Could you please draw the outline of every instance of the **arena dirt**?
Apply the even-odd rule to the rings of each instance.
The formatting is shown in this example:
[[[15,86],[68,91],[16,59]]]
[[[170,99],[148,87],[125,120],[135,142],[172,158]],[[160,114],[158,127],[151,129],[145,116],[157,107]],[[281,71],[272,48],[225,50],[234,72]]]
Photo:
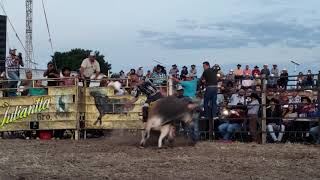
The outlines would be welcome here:
[[[113,179],[202,179],[305,179],[320,179],[320,147],[295,144],[274,144],[262,145],[237,143],[229,144],[222,143],[202,142],[194,146],[190,146],[179,140],[174,148],[157,149],[152,142],[146,149],[140,149],[136,147],[140,136],[134,133],[129,135],[115,135],[97,139],[92,139],[76,141],[70,140],[49,141],[29,140],[0,140],[0,179]]]

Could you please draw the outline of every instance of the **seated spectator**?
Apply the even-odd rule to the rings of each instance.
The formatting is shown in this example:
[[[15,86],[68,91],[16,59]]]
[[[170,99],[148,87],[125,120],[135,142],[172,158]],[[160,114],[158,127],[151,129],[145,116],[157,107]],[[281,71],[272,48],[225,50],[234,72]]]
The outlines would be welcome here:
[[[297,112],[296,111],[295,106],[292,104],[288,104],[290,105],[284,105],[283,108],[282,119],[283,117],[283,123],[288,131],[292,131],[296,130],[294,128],[294,122],[298,116]],[[289,137],[291,134],[292,133],[289,133]]]
[[[34,87],[29,89],[29,91],[28,95],[31,96],[40,96],[47,95],[47,91],[42,85],[42,81],[40,80],[35,80],[34,85]]]
[[[280,77],[278,81],[278,86],[283,89],[286,90],[287,90],[288,81],[289,81],[287,69],[283,69],[280,75]]]
[[[250,74],[246,74],[244,80],[242,80],[242,87],[245,89],[251,88],[254,84],[254,81],[251,79]]]
[[[270,75],[270,71],[268,67],[268,64],[264,64],[263,67],[262,71],[261,69],[261,74],[260,74],[263,79],[268,79]]]
[[[289,98],[289,102],[290,104],[294,104],[295,108],[299,108],[297,107],[299,106],[301,102],[301,97],[297,94],[299,94],[298,91],[293,91],[291,96]]]
[[[313,104],[312,103],[311,99],[307,97],[303,97],[305,98],[302,98],[302,105],[299,107],[298,111],[300,115],[300,117],[310,117],[310,114],[315,111],[315,105]]]
[[[227,141],[231,140],[231,139],[233,135],[236,131],[241,129],[242,123],[244,122],[245,114],[245,109],[243,105],[243,104],[240,103],[235,106],[233,110],[230,110],[230,112],[228,112],[226,116],[227,120],[218,127],[219,131],[221,134],[223,138],[223,140]]]
[[[249,102],[247,107],[248,111],[249,125],[250,133],[253,142],[257,142],[259,141],[259,137],[257,133],[257,126],[259,114],[260,104],[259,100],[260,98],[256,93],[252,93],[250,97],[250,102]]]
[[[279,101],[280,105],[287,105],[289,102],[289,97],[287,92],[284,92],[280,93]]]
[[[27,96],[28,94],[29,88],[33,87],[32,75],[32,71],[31,70],[27,70],[29,71],[26,71],[26,79],[21,81],[20,87],[21,86],[23,86],[24,89],[21,94],[23,96]]]
[[[272,73],[269,77],[268,81],[267,82],[267,88],[269,89],[276,90],[277,88],[277,77],[273,74]]]
[[[260,96],[262,92],[262,88],[261,85],[256,85],[255,88],[255,92]]]
[[[71,69],[68,67],[64,67],[62,70],[62,76],[63,74],[62,83],[61,81],[60,86],[74,86],[75,84],[75,79],[73,78],[71,78]]]
[[[285,127],[283,123],[282,124],[281,114],[281,110],[279,104],[279,102],[275,99],[271,99],[270,104],[269,102],[269,107],[267,107],[267,127],[268,131],[271,136],[273,141],[276,142],[281,142],[285,131]],[[275,131],[280,131],[277,138]]]
[[[233,94],[230,99],[228,105],[229,106],[234,106],[240,103],[241,104],[245,104],[245,91],[244,89],[240,89],[237,94]]]
[[[299,89],[306,87],[305,86],[305,77],[302,72],[299,72],[299,73],[296,80],[296,88]]]

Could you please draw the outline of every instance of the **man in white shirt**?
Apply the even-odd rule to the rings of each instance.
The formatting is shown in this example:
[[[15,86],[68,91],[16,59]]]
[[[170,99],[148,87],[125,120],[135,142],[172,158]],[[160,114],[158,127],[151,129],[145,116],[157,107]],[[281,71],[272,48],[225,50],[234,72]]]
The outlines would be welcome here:
[[[240,89],[237,94],[233,94],[230,99],[228,105],[231,106],[235,106],[240,103],[242,104],[246,104],[245,101],[245,91],[244,89]]]
[[[94,52],[91,52],[88,58],[84,59],[81,65],[80,72],[81,78],[85,79],[87,82],[87,86],[89,87],[91,75],[95,75],[95,80],[99,78],[98,77],[100,73],[100,66],[97,60],[96,61],[96,56]]]
[[[289,99],[289,104],[294,104],[294,105],[297,109],[298,106],[301,102],[301,97],[299,96],[297,91],[293,91],[292,94],[291,98],[290,96]]]

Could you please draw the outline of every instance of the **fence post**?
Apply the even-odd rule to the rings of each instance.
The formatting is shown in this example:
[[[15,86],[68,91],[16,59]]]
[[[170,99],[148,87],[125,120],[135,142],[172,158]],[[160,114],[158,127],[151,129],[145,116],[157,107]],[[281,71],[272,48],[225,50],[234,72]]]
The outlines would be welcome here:
[[[171,77],[169,77],[168,82],[168,95],[171,96],[173,95],[173,81]]]
[[[266,143],[266,139],[267,135],[266,128],[266,102],[267,94],[266,96],[267,90],[267,81],[266,79],[262,79],[262,119],[261,123],[262,139],[262,144],[265,144]]]

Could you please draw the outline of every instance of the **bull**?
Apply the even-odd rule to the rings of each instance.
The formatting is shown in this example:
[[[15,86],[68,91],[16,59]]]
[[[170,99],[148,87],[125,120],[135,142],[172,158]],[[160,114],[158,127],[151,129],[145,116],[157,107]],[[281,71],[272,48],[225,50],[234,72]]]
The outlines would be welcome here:
[[[111,98],[104,94],[98,91],[92,91],[91,90],[90,95],[94,97],[95,105],[99,112],[99,115],[97,119],[94,123],[95,126],[98,122],[101,126],[102,122],[102,117],[107,114],[122,114],[127,112],[133,109],[135,107],[131,107],[129,110],[126,106],[125,108],[125,102],[129,101],[128,100],[127,98],[115,99],[117,98]]]
[[[160,131],[160,135],[158,141],[158,147],[162,149],[162,145],[164,138],[168,138],[171,143],[174,139],[175,129],[174,123],[181,121],[187,124],[191,124],[193,117],[193,111],[197,106],[196,104],[171,96],[170,97],[166,97],[159,100],[154,103],[150,108],[148,120],[147,120],[144,131],[142,133],[142,139],[140,143],[141,148],[145,147],[146,142],[150,136],[151,130]]]

